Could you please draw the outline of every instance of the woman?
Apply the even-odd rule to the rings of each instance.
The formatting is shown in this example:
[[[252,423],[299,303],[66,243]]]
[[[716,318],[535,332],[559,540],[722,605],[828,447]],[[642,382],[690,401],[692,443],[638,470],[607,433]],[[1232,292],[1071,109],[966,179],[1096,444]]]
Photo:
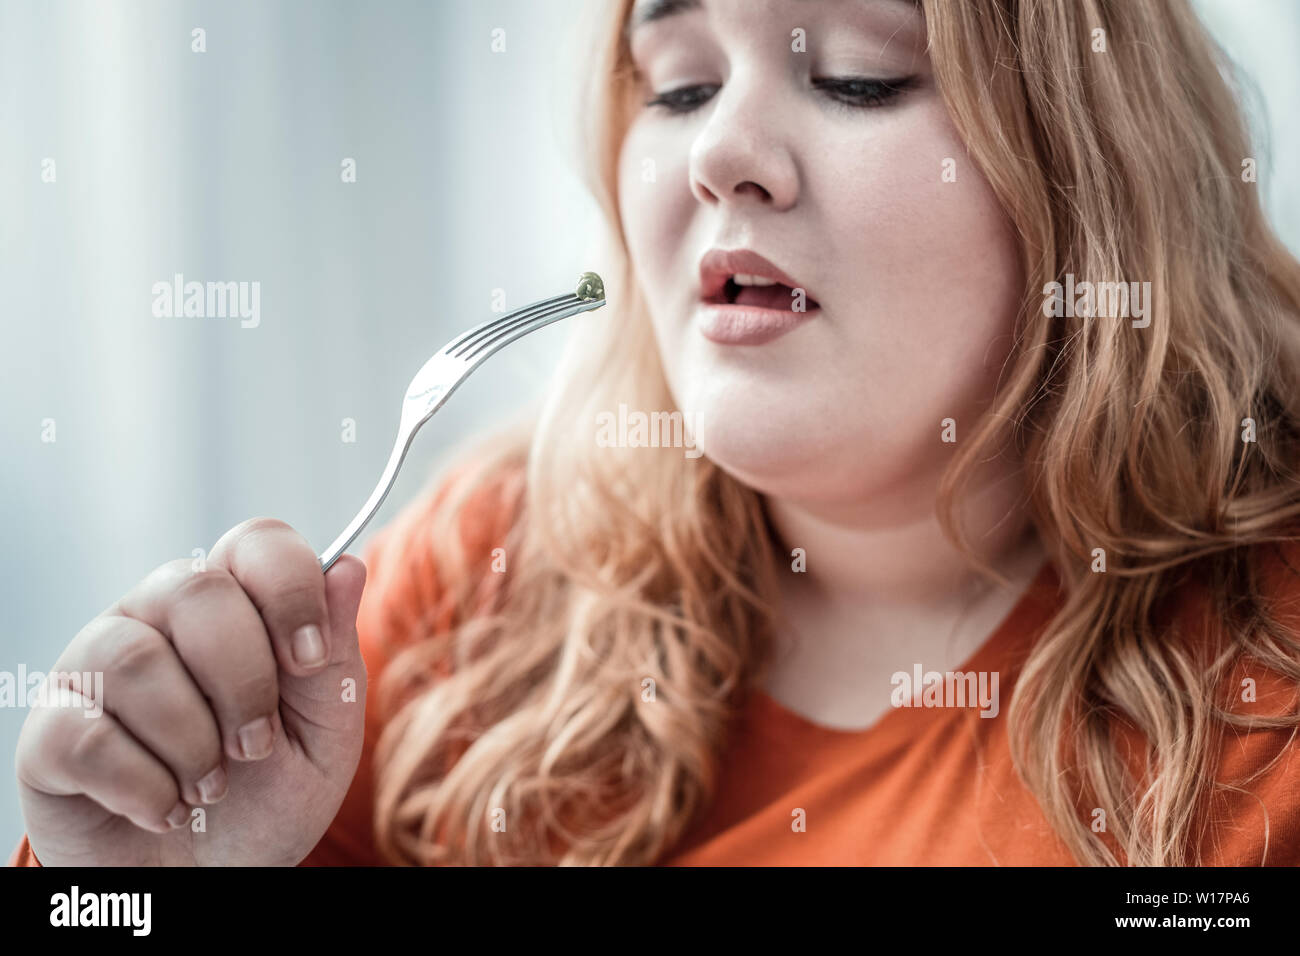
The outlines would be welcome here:
[[[118,707],[138,750],[104,732],[95,767],[133,765],[136,790],[104,771],[73,771],[71,724],[33,713],[19,748],[19,777],[30,838],[16,857],[104,862],[1254,864],[1300,863],[1300,764],[1291,757],[1300,677],[1297,443],[1300,439],[1300,267],[1263,222],[1243,124],[1202,26],[1179,3],[1039,0],[773,2],[644,0],[595,5],[602,37],[586,105],[591,182],[621,256],[605,312],[589,320],[539,422],[476,452],[371,543],[366,594],[351,630],[362,574],[353,560],[312,579],[307,544],[272,522],[232,530],[210,562],[235,585],[195,587],[184,572],[154,573],[55,665],[79,670],[99,647],[112,709],[113,629],[149,626],[182,661],[203,660],[203,621],[243,621],[279,670],[279,705],[261,742],[242,751],[217,698],[207,739],[175,743],[143,705]],[[679,409],[701,451],[596,439],[597,424],[624,406],[643,415]],[[326,634],[303,640],[319,661],[296,660],[283,595],[293,573]],[[330,689],[356,672],[359,652],[374,682],[362,727]],[[171,832],[163,816],[201,802],[208,804],[205,832]]]

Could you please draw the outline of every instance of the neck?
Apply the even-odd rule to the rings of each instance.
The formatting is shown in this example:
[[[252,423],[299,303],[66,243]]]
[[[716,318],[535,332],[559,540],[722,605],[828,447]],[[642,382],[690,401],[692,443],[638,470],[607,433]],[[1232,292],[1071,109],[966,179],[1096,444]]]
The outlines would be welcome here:
[[[788,563],[792,549],[801,548],[806,556],[806,571],[801,574],[782,574],[783,589],[838,606],[864,605],[886,607],[924,606],[934,609],[969,597],[991,586],[944,534],[933,509],[939,477],[937,470],[924,484],[910,480],[867,500],[827,503],[765,496],[765,508]],[[1022,472],[1018,466],[986,463],[957,511],[977,555],[1006,576],[1014,586],[1026,583],[1042,565],[1045,553],[1023,506],[1026,499]]]

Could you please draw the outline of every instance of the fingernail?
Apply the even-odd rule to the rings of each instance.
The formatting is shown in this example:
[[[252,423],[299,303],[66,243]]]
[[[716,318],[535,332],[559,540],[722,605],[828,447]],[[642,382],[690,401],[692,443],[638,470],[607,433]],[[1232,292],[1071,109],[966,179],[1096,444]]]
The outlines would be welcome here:
[[[239,730],[238,735],[244,757],[248,759],[261,759],[268,755],[271,750],[273,733],[270,722],[265,716],[250,722]]]
[[[325,659],[325,648],[320,629],[315,624],[309,624],[302,627],[295,633],[292,644],[293,656],[299,665],[305,667],[312,667],[317,665]]]
[[[197,782],[196,786],[204,803],[214,803],[223,797],[227,788],[227,777],[223,767],[218,766]]]
[[[167,822],[173,829],[184,825],[190,819],[190,808],[183,802],[178,802],[166,817]]]

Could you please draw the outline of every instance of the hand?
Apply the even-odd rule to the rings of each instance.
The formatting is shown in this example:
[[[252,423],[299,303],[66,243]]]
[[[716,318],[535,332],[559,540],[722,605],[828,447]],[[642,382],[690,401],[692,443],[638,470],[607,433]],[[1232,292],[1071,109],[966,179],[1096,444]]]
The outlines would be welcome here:
[[[159,566],[75,636],[52,669],[54,675],[72,673],[72,701],[86,706],[33,706],[21,730],[15,756],[20,797],[30,845],[44,865],[297,865],[315,846],[338,811],[356,770],[363,741],[366,675],[357,640],[356,615],[367,573],[360,559],[343,554],[325,576],[308,541],[283,522],[255,518],[230,530],[215,545],[203,571],[186,558]]]

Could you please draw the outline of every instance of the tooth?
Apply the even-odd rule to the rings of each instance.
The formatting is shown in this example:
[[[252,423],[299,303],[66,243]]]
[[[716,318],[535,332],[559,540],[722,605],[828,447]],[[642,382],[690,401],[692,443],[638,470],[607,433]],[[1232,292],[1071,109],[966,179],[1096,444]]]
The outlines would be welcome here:
[[[774,280],[764,277],[748,274],[737,274],[732,277],[734,282],[738,285],[753,286],[771,286],[777,284]]]

